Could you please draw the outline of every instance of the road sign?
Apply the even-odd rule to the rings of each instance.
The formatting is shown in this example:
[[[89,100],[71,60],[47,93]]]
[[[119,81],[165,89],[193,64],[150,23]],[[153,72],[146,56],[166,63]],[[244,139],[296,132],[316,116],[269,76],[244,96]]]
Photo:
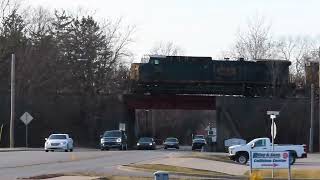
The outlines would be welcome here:
[[[289,152],[285,151],[273,151],[275,152],[268,151],[254,152],[252,151],[251,153],[250,164],[251,169],[274,169],[272,168],[279,169],[286,169],[290,168],[290,163],[289,158],[290,160],[289,154],[290,156]]]
[[[119,130],[125,131],[126,129],[126,124],[124,123],[119,123]]]
[[[279,115],[279,111],[267,111],[267,115]]]
[[[275,139],[277,132],[277,127],[275,122],[274,121],[272,125],[271,123],[271,135],[273,138],[274,139]],[[274,130],[273,129],[274,126]],[[274,135],[273,134],[274,131]]]
[[[33,119],[33,117],[27,112],[25,112],[20,118],[21,121],[24,122],[25,125],[28,125]]]
[[[27,112],[25,112],[20,118],[23,123],[24,121],[24,123],[26,126],[26,138],[25,136],[26,140],[25,139],[26,143],[25,141],[26,144],[26,147],[28,147],[28,125],[33,119],[33,117]]]

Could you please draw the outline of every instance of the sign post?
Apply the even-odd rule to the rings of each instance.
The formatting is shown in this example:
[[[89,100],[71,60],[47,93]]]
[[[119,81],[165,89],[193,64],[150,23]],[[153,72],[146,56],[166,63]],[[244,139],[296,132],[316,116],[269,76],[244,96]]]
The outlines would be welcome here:
[[[27,112],[25,112],[20,118],[20,119],[26,126],[26,138],[25,136],[26,140],[25,138],[26,147],[28,147],[28,125],[33,119],[33,117]]]
[[[0,145],[1,143],[2,135],[3,125],[2,123],[0,130]]]
[[[274,140],[276,136],[276,128],[274,120],[275,119],[278,114],[279,116],[279,111],[267,111],[267,115],[270,115],[271,121],[272,119],[271,128],[272,144],[272,153],[274,150]],[[272,179],[274,176],[274,170],[272,167]]]

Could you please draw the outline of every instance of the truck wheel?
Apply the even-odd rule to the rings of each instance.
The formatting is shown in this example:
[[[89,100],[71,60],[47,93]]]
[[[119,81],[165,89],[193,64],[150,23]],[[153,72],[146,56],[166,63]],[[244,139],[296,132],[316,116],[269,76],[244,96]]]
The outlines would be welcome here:
[[[248,155],[244,153],[239,153],[241,154],[237,155],[236,161],[241,164],[246,164],[248,160]]]

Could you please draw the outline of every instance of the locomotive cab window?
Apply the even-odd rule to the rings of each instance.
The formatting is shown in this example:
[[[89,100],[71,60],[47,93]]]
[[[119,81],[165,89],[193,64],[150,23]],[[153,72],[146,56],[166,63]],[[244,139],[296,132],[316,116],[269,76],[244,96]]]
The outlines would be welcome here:
[[[154,62],[155,65],[158,65],[159,64],[159,60],[157,59],[155,59]]]

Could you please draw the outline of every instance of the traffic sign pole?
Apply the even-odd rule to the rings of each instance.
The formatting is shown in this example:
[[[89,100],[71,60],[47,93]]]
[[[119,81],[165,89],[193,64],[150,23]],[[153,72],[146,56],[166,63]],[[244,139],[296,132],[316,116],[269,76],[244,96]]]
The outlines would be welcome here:
[[[272,152],[274,152],[274,117],[271,117],[272,121]],[[272,168],[272,178],[274,178],[274,168]],[[275,115],[270,115],[273,116]]]
[[[274,119],[275,119],[278,114],[279,116],[279,111],[267,111],[267,115],[270,115],[270,117],[272,121],[271,129],[272,143],[272,152],[274,152],[274,139],[276,134],[275,127]],[[272,166],[272,178],[274,178],[274,169]]]
[[[26,132],[25,139],[26,137],[25,142],[26,148],[28,148],[28,125],[33,119],[33,117],[27,112],[26,112],[20,117],[21,121],[23,121],[26,127],[25,134]]]
[[[28,148],[28,123],[26,126],[26,148]]]

